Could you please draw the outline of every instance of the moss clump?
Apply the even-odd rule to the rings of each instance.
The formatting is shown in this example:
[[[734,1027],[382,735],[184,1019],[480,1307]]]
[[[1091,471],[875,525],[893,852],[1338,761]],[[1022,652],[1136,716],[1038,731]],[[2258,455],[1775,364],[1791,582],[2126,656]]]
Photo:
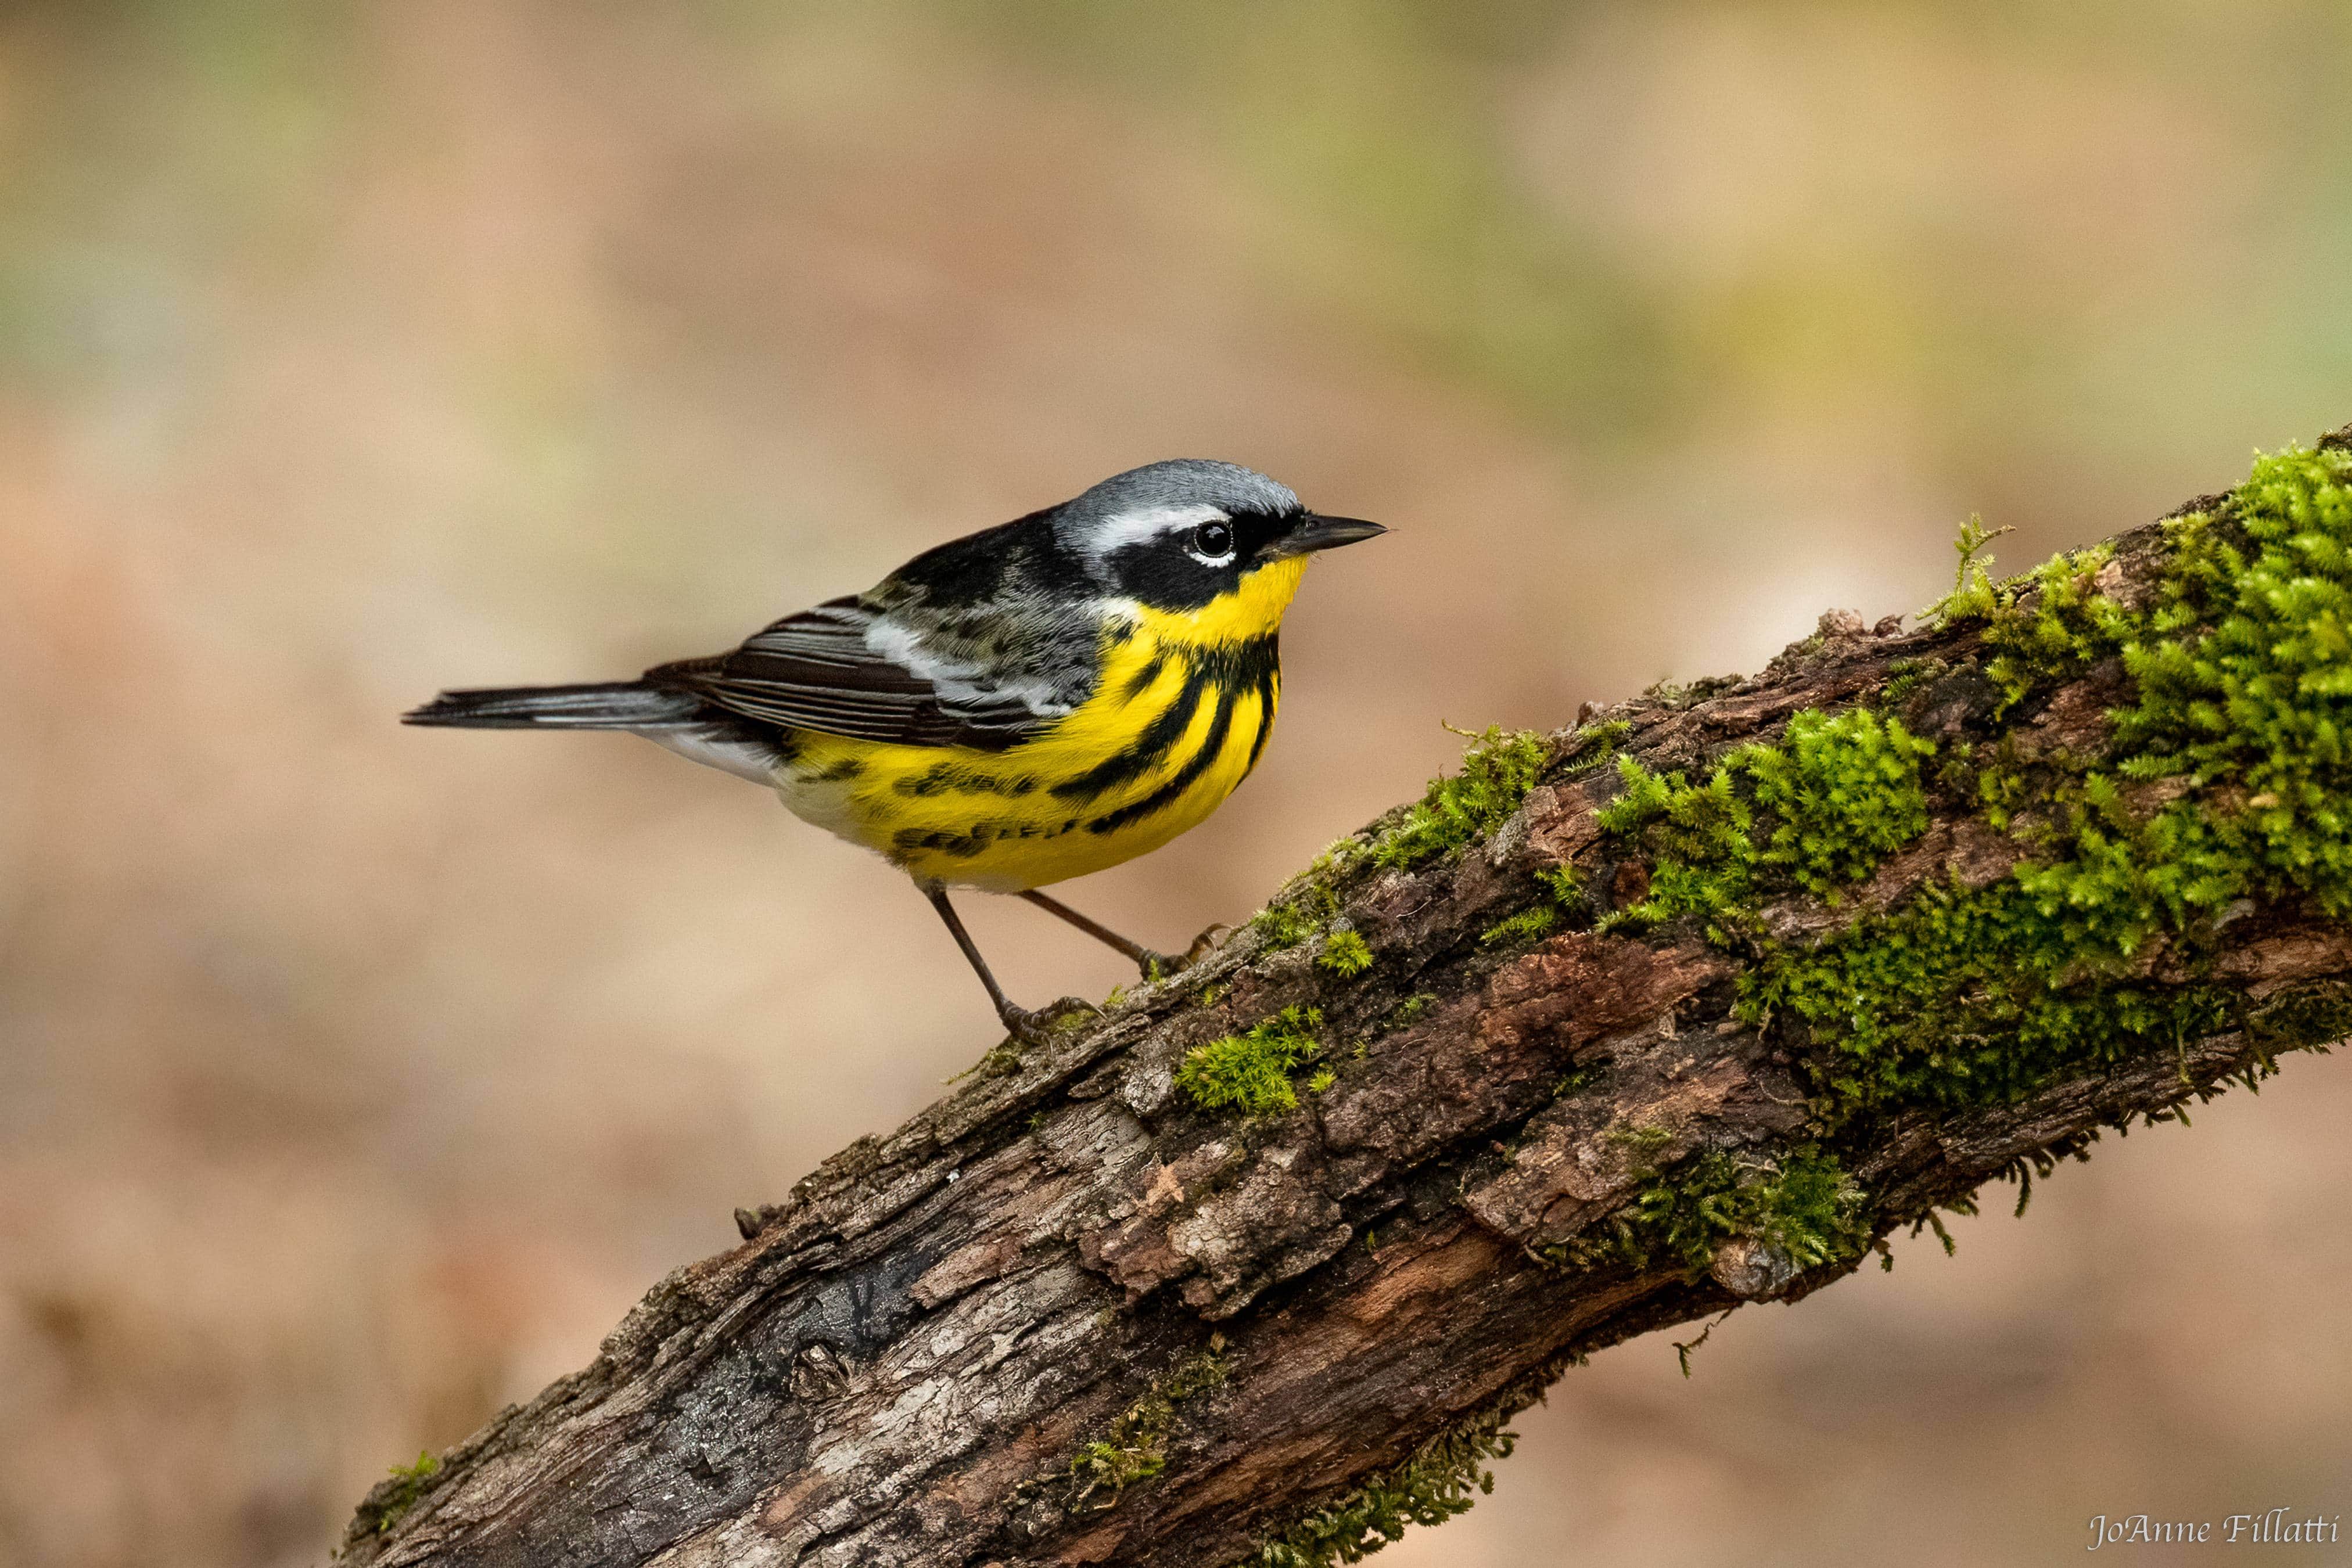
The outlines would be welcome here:
[[[1275,949],[1301,946],[1331,928],[1341,914],[1334,881],[1360,866],[1405,867],[1452,852],[1490,833],[1517,810],[1538,778],[1554,766],[1571,775],[1600,765],[1632,730],[1628,722],[1614,720],[1582,729],[1556,758],[1550,741],[1531,731],[1507,732],[1494,726],[1473,737],[1458,774],[1433,779],[1423,799],[1390,820],[1369,838],[1360,835],[1338,841],[1251,919],[1250,927]],[[1337,967],[1358,956],[1355,943],[1338,940],[1326,947],[1327,967],[1345,977],[1360,972]],[[1571,894],[1563,891],[1559,902],[1572,903]]]
[[[2011,529],[1987,529],[1974,515],[1962,526],[1957,545],[1960,559],[1954,592],[1922,615],[1945,627],[1980,622],[1990,657],[1983,667],[2002,694],[1993,716],[2001,717],[2042,684],[2075,675],[2095,660],[2119,651],[2133,631],[2133,618],[2114,601],[2095,592],[2093,583],[2112,555],[2106,545],[2059,555],[2022,576],[1996,581],[1990,574],[1990,557],[1980,554],[1983,546]],[[1897,682],[1890,682],[1885,700],[1898,701]]]
[[[1809,947],[1762,943],[1753,912],[1775,883],[1830,899],[1922,830],[1927,819],[1919,768],[1932,747],[1867,710],[1797,716],[1777,746],[1741,747],[1699,785],[1621,761],[1626,789],[1601,818],[1605,830],[1636,839],[1656,862],[1647,896],[1603,924],[1639,926],[1696,914],[1715,940],[1753,943],[1759,959],[1742,980],[1741,1013],[1749,1022],[1801,1019],[1817,1047],[1816,1080],[1833,1118],[1874,1104],[1912,1102],[1948,1105],[2017,1100],[2064,1071],[2114,1061],[2238,1026],[2231,988],[2151,984],[2137,975],[2152,943],[2169,942],[2193,968],[2223,912],[2242,899],[2303,899],[2330,917],[2352,914],[2352,452],[2323,447],[2261,457],[2249,482],[2219,506],[2168,524],[2169,557],[2155,608],[2131,612],[2095,590],[2105,549],[2062,556],[2023,577],[1995,583],[1973,552],[1990,537],[1978,526],[1964,532],[1959,588],[1937,612],[1946,622],[1979,621],[2001,714],[2110,656],[2137,682],[2137,697],[2116,712],[2112,753],[2097,761],[2050,757],[2028,777],[2004,744],[1949,758],[1941,775],[1998,829],[2020,832],[2032,852],[2005,878],[1981,889],[1936,883],[1899,909],[1871,915]],[[2138,788],[2158,779],[2178,780],[2162,798]]]
[[[2014,530],[2009,527],[1988,529],[1979,515],[1973,514],[1962,524],[1955,546],[1958,558],[1953,593],[1920,613],[1923,620],[1944,625],[1961,619],[1990,613],[1998,604],[1997,592],[1989,570],[1993,559],[1983,549],[1992,540]]]
[[[383,1498],[375,1503],[377,1513],[375,1528],[378,1533],[389,1532],[412,1509],[441,1468],[439,1459],[428,1450],[420,1450],[417,1459],[411,1465],[394,1465],[389,1471],[392,1483]]]
[[[1706,1272],[1721,1244],[1737,1238],[1755,1240],[1780,1251],[1802,1270],[1860,1256],[1871,1240],[1865,1196],[1832,1155],[1805,1143],[1769,1161],[1706,1150],[1667,1170],[1636,1169],[1641,1184],[1633,1198],[1598,1230],[1548,1251],[1549,1260],[1579,1270],[1617,1260],[1644,1270],[1660,1252],[1674,1259],[1692,1276]]]
[[[2036,689],[2082,674],[2092,663],[2117,653],[2136,629],[2134,618],[2112,600],[2094,591],[2095,578],[2111,556],[2105,545],[2060,555],[1996,590],[1994,609],[1985,617],[1984,644],[1992,653],[1984,669],[2002,694],[1993,716],[2002,717]]]
[[[1922,1102],[1945,1106],[2014,1102],[2066,1070],[2110,1063],[2227,1028],[2231,994],[2216,988],[2169,988],[2120,980],[2125,956],[2147,938],[2152,911],[2126,876],[2105,889],[2065,865],[2021,869],[2021,875],[1979,892],[1935,883],[1900,910],[1866,919],[1815,947],[1770,951],[1744,983],[1741,1016],[1759,1023],[1783,1010],[1801,1018],[1831,1053],[1814,1065],[1817,1082],[1836,1114],[1892,1102]]]
[[[1840,885],[1863,880],[1881,860],[1924,832],[1927,821],[1919,765],[1937,749],[1932,742],[1911,736],[1899,720],[1857,707],[1834,716],[1810,710],[1793,716],[1779,746],[1744,747],[1733,763],[1749,779],[1755,808],[1771,816],[1774,824],[1756,851],[1757,864],[1781,872],[1801,889],[1835,902]]]
[[[1506,945],[1538,939],[1571,920],[1589,924],[1591,910],[1581,871],[1571,863],[1537,869],[1535,879],[1548,898],[1487,926],[1477,938],[1482,946]]]
[[[1539,869],[1536,873],[1538,881],[1549,893],[1555,904],[1564,909],[1572,909],[1580,906],[1586,900],[1585,878],[1580,869],[1570,862]]]
[[[1368,852],[1373,865],[1402,868],[1455,850],[1491,832],[1517,809],[1550,758],[1544,737],[1531,731],[1507,732],[1491,726],[1465,750],[1459,773],[1432,779],[1423,799],[1372,843]]]
[[[1341,1498],[1300,1518],[1244,1562],[1260,1568],[1325,1568],[1356,1562],[1401,1538],[1407,1524],[1437,1525],[1469,1510],[1477,1495],[1492,1492],[1493,1476],[1487,1462],[1509,1457],[1517,1442],[1504,1410],[1496,1408],[1479,1415],[1431,1440],[1401,1464],[1374,1474]]]
[[[1069,1500],[1071,1509],[1083,1507],[1099,1493],[1108,1493],[1091,1505],[1097,1511],[1116,1505],[1127,1486],[1160,1474],[1166,1465],[1165,1443],[1182,1401],[1223,1385],[1230,1374],[1223,1356],[1225,1343],[1222,1333],[1213,1334],[1208,1347],[1182,1360],[1113,1420],[1108,1436],[1080,1447],[1068,1464],[1068,1474],[1075,1486]]]
[[[1310,1031],[1320,1028],[1324,1019],[1318,1009],[1292,1006],[1239,1036],[1230,1036],[1193,1049],[1178,1067],[1174,1085],[1203,1110],[1237,1109],[1249,1117],[1283,1113],[1296,1108],[1297,1096],[1290,1074],[1322,1051]]]
[[[1399,1029],[1408,1026],[1417,1020],[1436,999],[1434,994],[1423,992],[1412,995],[1398,1004],[1382,1022],[1382,1028]]]
[[[1335,918],[1340,910],[1337,894],[1330,887],[1308,880],[1277,895],[1276,900],[1252,916],[1248,926],[1263,936],[1270,947],[1281,949],[1298,946],[1311,939]]]
[[[2300,899],[2334,918],[2352,910],[2352,452],[2295,449],[2259,460],[2250,481],[2219,507],[2170,524],[2168,573],[2157,609],[2135,616],[2056,588],[2084,579],[2081,559],[2044,574],[2042,609],[2075,628],[2042,640],[2054,667],[2012,666],[2029,690],[2112,644],[2138,686],[2137,700],[2116,712],[2114,754],[2097,765],[2073,764],[2034,800],[2034,854],[1990,887],[1934,884],[1906,906],[1863,921],[1809,949],[1769,951],[1743,982],[1742,1011],[1752,1022],[1793,1013],[1826,1051],[1816,1071],[1834,1114],[1891,1101],[1956,1104],[2016,1100],[2065,1071],[2165,1050],[2239,1026],[2245,999],[2233,987],[2151,984],[2137,977],[2143,955],[2158,941],[2173,945],[2193,972],[2223,913],[2242,898]],[[2187,782],[2152,810],[2134,804],[2134,785],[2165,778]],[[2023,801],[2010,789],[1986,809],[1999,821]]]
[[[2352,1037],[2352,982],[2331,979],[2273,994],[2244,1022],[2249,1039],[2257,1048],[2257,1062],[2236,1078],[2251,1089],[2274,1065],[2272,1060],[2279,1051],[2307,1048],[2315,1042],[2333,1042]]]
[[[2167,601],[2152,619],[2158,633],[2204,625],[2205,630],[2136,644],[2126,651],[2126,666],[2139,685],[2139,701],[2117,715],[2118,739],[2137,751],[2120,769],[2134,779],[2182,775],[2200,787],[2224,781],[2240,793],[2200,814],[2200,833],[2189,833],[2189,802],[2175,802],[2165,813],[2182,849],[2208,855],[2206,884],[2187,890],[2200,904],[2217,906],[2243,893],[2303,894],[2332,918],[2352,913],[2352,450],[2289,451],[2263,458],[2220,516],[2192,515],[2170,526],[2175,568]]]
[[[1601,1134],[1602,1141],[1637,1155],[1653,1154],[1673,1143],[1675,1135],[1672,1128],[1657,1124],[1638,1124],[1628,1125],[1622,1124],[1610,1127]]]
[[[1331,932],[1315,960],[1318,967],[1344,978],[1352,977],[1372,967],[1374,956],[1369,946],[1360,934],[1350,929],[1339,929]]]
[[[1488,946],[1536,940],[1555,929],[1560,923],[1560,911],[1549,904],[1538,904],[1485,928],[1478,937],[1480,944]]]
[[[1753,815],[1737,794],[1732,770],[1719,766],[1705,786],[1692,786],[1680,772],[1660,777],[1630,758],[1620,758],[1619,769],[1623,789],[1617,800],[1598,814],[1603,831],[1638,838],[1654,858],[1650,889],[1642,902],[1603,917],[1600,929],[1643,928],[1689,914],[1700,917],[1713,941],[1723,943],[1753,922],[1753,847],[1748,833]]]
[[[1567,777],[1575,777],[1590,771],[1615,755],[1633,730],[1629,720],[1612,719],[1601,723],[1587,725],[1570,736],[1560,759],[1561,770]]]
[[[1632,758],[1619,759],[1623,790],[1598,817],[1604,831],[1637,839],[1654,859],[1649,893],[1641,902],[1606,918],[1604,929],[1654,925],[1686,915],[1697,915],[1718,944],[1753,927],[1761,885],[1790,886],[1835,902],[1843,887],[1864,878],[1884,857],[1924,832],[1927,819],[1919,764],[1935,752],[1934,743],[1911,736],[1898,719],[1857,707],[1835,716],[1811,709],[1792,716],[1780,742],[1742,747],[1721,760],[1703,785],[1693,785],[1680,773],[1655,775]]]

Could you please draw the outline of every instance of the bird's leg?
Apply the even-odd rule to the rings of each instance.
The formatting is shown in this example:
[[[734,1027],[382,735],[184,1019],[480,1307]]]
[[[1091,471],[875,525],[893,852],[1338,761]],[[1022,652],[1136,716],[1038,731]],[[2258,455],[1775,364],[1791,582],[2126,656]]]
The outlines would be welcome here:
[[[948,927],[956,943],[983,985],[1003,1026],[1013,1036],[1030,1045],[1046,1041],[1054,1019],[1074,1011],[1100,1012],[1092,1003],[1074,997],[1064,998],[1046,1008],[1035,1010],[1023,1009],[1009,1000],[940,885],[928,883],[922,889]]]
[[[1017,894],[1116,949],[1137,964],[1143,978],[1148,982],[1172,976],[1203,955],[1212,945],[1211,932],[1204,932],[1186,954],[1176,957],[1142,946],[1034,888]]]

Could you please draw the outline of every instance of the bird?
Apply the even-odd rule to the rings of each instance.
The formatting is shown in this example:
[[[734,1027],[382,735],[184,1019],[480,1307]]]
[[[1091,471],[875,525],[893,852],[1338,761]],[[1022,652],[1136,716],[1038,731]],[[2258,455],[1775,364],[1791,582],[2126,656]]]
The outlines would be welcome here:
[[[1154,851],[1204,821],[1257,766],[1280,696],[1278,630],[1313,555],[1388,532],[1380,523],[1309,511],[1291,490],[1257,471],[1227,462],[1183,458],[1150,464],[1107,478],[1072,499],[932,548],[860,592],[778,620],[726,653],[656,665],[634,681],[448,691],[402,716],[413,726],[632,732],[690,759],[772,789],[795,816],[878,854],[910,878],[941,918],[1010,1035],[1034,1045],[1063,1018],[1093,1006],[1073,997],[1031,1010],[1009,999],[949,899],[950,888],[1018,895],[1121,952],[1152,980],[1183,962],[1129,941],[1040,890]]]

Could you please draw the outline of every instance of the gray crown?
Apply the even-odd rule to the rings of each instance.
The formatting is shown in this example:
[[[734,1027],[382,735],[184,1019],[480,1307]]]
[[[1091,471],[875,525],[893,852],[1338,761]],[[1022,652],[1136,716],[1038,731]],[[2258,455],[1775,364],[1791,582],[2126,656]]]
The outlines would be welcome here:
[[[1084,549],[1110,519],[1158,508],[1209,505],[1231,516],[1244,513],[1283,516],[1300,512],[1302,504],[1290,489],[1264,475],[1232,463],[1202,459],[1177,459],[1154,463],[1106,478],[1061,507],[1055,518],[1055,531],[1066,548]]]

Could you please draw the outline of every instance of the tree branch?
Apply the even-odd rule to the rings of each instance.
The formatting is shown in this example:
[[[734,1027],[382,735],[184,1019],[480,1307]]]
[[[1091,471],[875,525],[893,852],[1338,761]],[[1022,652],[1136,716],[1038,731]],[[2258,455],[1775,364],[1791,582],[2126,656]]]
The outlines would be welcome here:
[[[745,1244],[665,1279],[580,1371],[362,1503],[343,1547],[349,1563],[530,1564],[1319,1563],[1465,1506],[1507,1418],[1576,1360],[1633,1334],[1818,1289],[1993,1178],[2030,1179],[2131,1118],[2158,1118],[2352,1028],[2352,831],[2336,728],[2351,711],[2352,439],[2264,461],[2246,487],[2002,584],[1964,553],[1958,592],[1915,631],[1836,613],[1755,678],[1654,692],[1549,737],[1489,737],[1454,778],[1349,839],[1204,960],[1040,1050],[996,1049],[963,1086],[886,1139],[862,1139],[769,1207],[739,1215]]]

